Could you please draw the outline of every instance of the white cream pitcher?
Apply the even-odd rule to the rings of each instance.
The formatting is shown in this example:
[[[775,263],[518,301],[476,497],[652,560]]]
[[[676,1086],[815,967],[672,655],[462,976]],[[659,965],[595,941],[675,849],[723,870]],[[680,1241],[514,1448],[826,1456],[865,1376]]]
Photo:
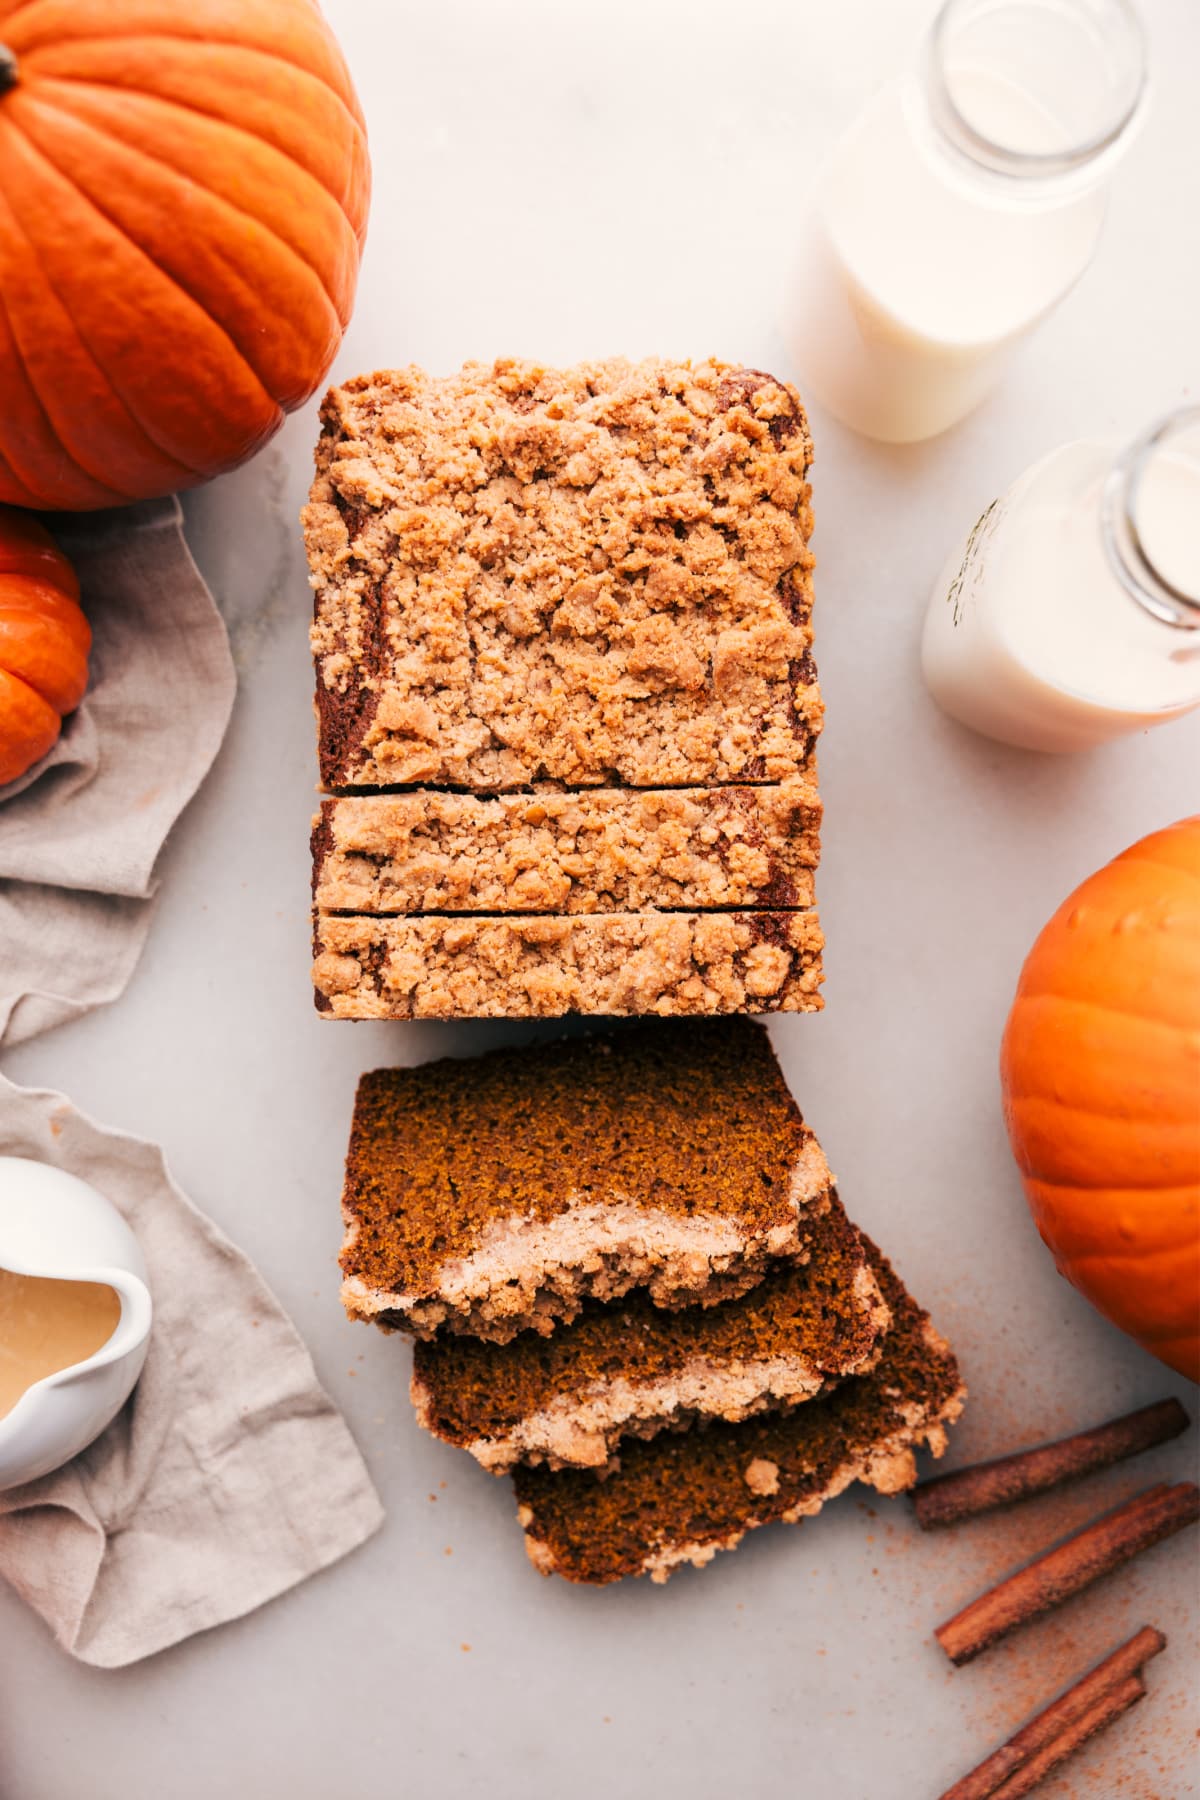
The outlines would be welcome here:
[[[97,1190],[65,1171],[22,1157],[0,1157],[0,1491],[37,1478],[62,1465],[93,1441],[113,1419],[138,1381],[147,1352],[152,1313],[144,1260],[136,1238],[115,1207]]]

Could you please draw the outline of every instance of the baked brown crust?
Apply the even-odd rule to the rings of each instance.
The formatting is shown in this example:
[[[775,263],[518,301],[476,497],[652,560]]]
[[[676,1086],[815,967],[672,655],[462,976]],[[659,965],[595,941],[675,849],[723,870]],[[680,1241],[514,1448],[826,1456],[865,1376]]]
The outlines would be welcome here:
[[[668,786],[782,780],[804,767],[821,724],[821,700],[810,652],[811,569],[808,471],[813,450],[799,396],[771,375],[714,362],[585,363],[564,371],[504,358],[437,381],[415,367],[363,376],[331,391],[324,402],[315,482],[303,518],[316,601],[313,631],[322,782],[329,788],[424,784],[503,792],[533,784]]]
[[[815,911],[789,912],[614,913],[556,916],[366,916],[317,913],[315,920],[313,979],[319,1008],[328,1017],[394,1019],[561,1016],[570,1013],[611,1015],[757,1013],[819,1010],[823,938]]]
[[[716,1301],[750,1288],[774,1258],[798,1255],[804,1220],[828,1203],[833,1180],[818,1145],[790,1095],[764,1029],[744,1018],[726,1021],[659,1021],[617,1032],[367,1073],[358,1085],[344,1184],[343,1297],[350,1315],[427,1334],[441,1327],[505,1341],[524,1328],[546,1331],[576,1315],[585,1297],[613,1298],[642,1285],[660,1306]]]
[[[742,1419],[762,1410],[806,1402],[837,1380],[873,1366],[889,1316],[857,1233],[834,1196],[827,1210],[804,1222],[801,1260],[779,1264],[751,1291],[720,1306],[664,1311],[638,1291],[606,1305],[587,1301],[576,1320],[544,1339],[525,1332],[504,1346],[444,1334],[415,1346],[411,1393],[419,1421],[428,1431],[468,1451],[493,1473],[503,1473],[519,1462],[598,1468],[608,1465],[621,1437],[682,1429],[698,1418]]]
[[[820,800],[814,783],[799,776],[782,785],[670,790],[591,789],[575,792],[548,790],[494,797],[420,790],[398,795],[325,799],[313,832],[314,900],[319,910],[365,914],[441,912],[566,914],[714,908],[804,908],[813,904],[813,872],[819,857]]]
[[[602,1584],[645,1573],[661,1581],[685,1561],[701,1566],[759,1526],[809,1517],[856,1479],[889,1493],[911,1485],[917,1475],[912,1450],[923,1441],[941,1455],[946,1425],[960,1413],[965,1395],[954,1356],[876,1247],[863,1239],[892,1318],[879,1362],[871,1373],[845,1381],[825,1396],[784,1413],[765,1413],[738,1425],[715,1423],[703,1430],[622,1444],[619,1468],[600,1481],[589,1471],[519,1467],[513,1478],[529,1554],[538,1569],[578,1582]]]

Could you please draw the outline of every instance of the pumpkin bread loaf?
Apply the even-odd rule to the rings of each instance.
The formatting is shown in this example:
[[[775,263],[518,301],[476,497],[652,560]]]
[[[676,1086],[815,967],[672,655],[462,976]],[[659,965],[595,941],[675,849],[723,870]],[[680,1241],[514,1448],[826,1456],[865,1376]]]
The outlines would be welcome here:
[[[506,1343],[521,1330],[549,1331],[578,1314],[585,1299],[608,1300],[643,1286],[656,1306],[709,1305],[744,1292],[761,1279],[771,1260],[800,1254],[807,1217],[829,1206],[832,1181],[824,1156],[790,1095],[763,1027],[743,1020],[659,1021],[615,1033],[367,1073],[358,1086],[344,1185],[343,1300],[349,1315],[426,1337],[443,1328]]]
[[[314,828],[314,983],[318,1008],[333,1019],[818,1010],[822,939],[811,905],[818,825],[814,749],[823,711],[811,650],[810,436],[798,395],[773,376],[712,361],[692,363],[586,363],[563,371],[505,359],[436,380],[415,367],[362,377],[328,394],[304,529],[316,598],[313,634],[321,780],[332,793]],[[380,914],[405,914],[403,925],[363,925]],[[708,909],[738,909],[710,930]],[[536,915],[530,927],[504,923],[510,914]]]
[[[645,1573],[661,1583],[682,1563],[704,1566],[718,1550],[733,1548],[749,1530],[777,1521],[792,1523],[812,1515],[857,1479],[885,1494],[899,1491],[915,1481],[914,1450],[924,1442],[939,1456],[945,1446],[945,1426],[958,1416],[966,1396],[953,1354],[880,1253],[868,1242],[868,1253],[892,1319],[877,1367],[790,1411],[764,1413],[739,1424],[714,1423],[704,1429],[623,1443],[618,1468],[600,1479],[592,1471],[518,1467],[513,1477],[528,1552],[537,1569],[577,1582],[602,1584]]]
[[[782,1263],[749,1292],[720,1306],[664,1311],[638,1291],[608,1305],[588,1300],[573,1324],[558,1328],[548,1340],[526,1332],[504,1346],[446,1334],[415,1346],[411,1395],[419,1421],[426,1430],[469,1451],[486,1469],[501,1475],[519,1462],[600,1469],[608,1465],[620,1438],[684,1429],[698,1419],[741,1420],[764,1410],[804,1403],[841,1378],[864,1373],[876,1363],[889,1316],[857,1233],[834,1196],[828,1209],[803,1227],[802,1261]]]

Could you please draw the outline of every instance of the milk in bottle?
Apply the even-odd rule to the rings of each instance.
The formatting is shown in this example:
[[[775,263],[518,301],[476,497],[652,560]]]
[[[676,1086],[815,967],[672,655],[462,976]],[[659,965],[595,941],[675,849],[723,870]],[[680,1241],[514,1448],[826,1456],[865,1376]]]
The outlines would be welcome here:
[[[935,586],[924,625],[922,657],[927,684],[943,710],[978,731],[1018,746],[1041,750],[1075,750],[1172,719],[1200,705],[1200,407],[1188,407],[1161,421],[1126,451],[1105,440],[1070,442],[1035,464],[989,507],[950,556]]]
[[[886,87],[851,126],[820,174],[802,229],[790,336],[804,392],[860,432],[887,441],[911,441],[935,435],[963,417],[993,386],[1011,349],[1068,291],[1091,259],[1103,223],[1108,177],[1128,141],[1145,92],[1144,46],[1137,18],[1126,0],[948,0],[936,20],[920,65]]]

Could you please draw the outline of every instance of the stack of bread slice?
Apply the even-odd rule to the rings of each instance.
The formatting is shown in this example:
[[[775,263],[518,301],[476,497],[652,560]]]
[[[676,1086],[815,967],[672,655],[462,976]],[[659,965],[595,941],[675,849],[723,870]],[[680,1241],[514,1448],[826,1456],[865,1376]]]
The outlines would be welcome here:
[[[758,1525],[809,1516],[856,1479],[889,1493],[915,1480],[914,1450],[925,1443],[938,1455],[965,1396],[952,1353],[877,1249],[846,1218],[821,1149],[790,1094],[762,1025],[735,1019],[649,1022],[613,1032],[364,1075],[357,1096],[344,1189],[343,1297],[350,1315],[416,1336],[411,1394],[420,1423],[498,1475],[512,1473],[529,1555],[539,1569],[593,1584],[705,1562]]]

